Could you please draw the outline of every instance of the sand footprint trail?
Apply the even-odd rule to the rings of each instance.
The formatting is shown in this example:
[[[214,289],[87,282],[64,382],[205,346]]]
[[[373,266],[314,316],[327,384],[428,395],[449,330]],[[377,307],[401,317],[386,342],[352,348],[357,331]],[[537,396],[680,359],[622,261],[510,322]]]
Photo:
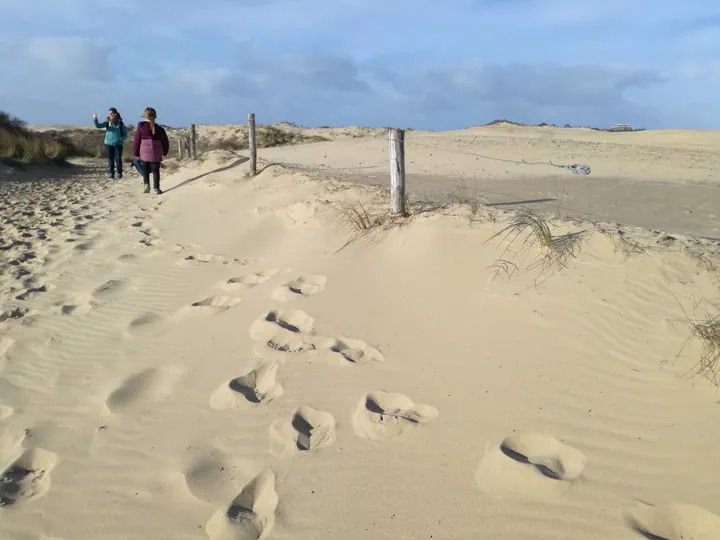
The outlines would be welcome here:
[[[372,362],[384,362],[384,357],[380,351],[359,339],[345,337],[335,338],[316,335],[314,319],[301,309],[278,309],[267,312],[252,324],[249,331],[251,339],[274,351],[291,354],[304,352],[325,350],[331,353],[330,361],[339,364],[366,364]],[[257,354],[262,354],[262,350],[256,350]]]
[[[408,429],[412,429],[428,423],[438,417],[439,411],[432,405],[416,404],[404,394],[375,391],[365,395],[357,406],[352,418],[352,422],[355,434],[360,437],[378,441],[386,441],[399,436]]]
[[[218,510],[207,523],[205,529],[208,536],[211,540],[263,540],[269,536],[274,526],[276,518],[275,514],[279,500],[275,487],[275,474],[269,469],[262,472],[243,488],[238,496],[232,501],[228,507]]]
[[[649,540],[717,540],[720,536],[720,516],[693,505],[678,503],[669,504],[656,507],[641,503],[632,508],[626,509],[625,514],[626,519],[631,528]]]
[[[243,403],[256,404],[269,403],[283,394],[283,388],[277,379],[279,364],[273,361],[261,360],[256,367],[246,374],[222,384],[210,399],[210,407],[215,410],[223,410],[239,408]]]

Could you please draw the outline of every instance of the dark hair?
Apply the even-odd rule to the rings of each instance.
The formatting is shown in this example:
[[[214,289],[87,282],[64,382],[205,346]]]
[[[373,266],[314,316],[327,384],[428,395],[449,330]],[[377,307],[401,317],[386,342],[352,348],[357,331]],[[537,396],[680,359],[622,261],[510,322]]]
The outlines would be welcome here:
[[[122,118],[120,114],[116,108],[112,107],[111,107],[108,109],[110,113],[115,113],[117,116],[119,121],[122,122]]]
[[[144,112],[149,117],[153,119],[157,118],[157,114],[155,109],[151,107],[147,107]]]

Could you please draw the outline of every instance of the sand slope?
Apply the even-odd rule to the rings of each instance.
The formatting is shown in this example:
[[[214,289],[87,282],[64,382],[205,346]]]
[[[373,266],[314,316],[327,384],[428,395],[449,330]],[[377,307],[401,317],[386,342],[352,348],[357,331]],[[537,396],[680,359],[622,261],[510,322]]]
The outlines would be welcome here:
[[[689,332],[681,313],[700,298],[717,298],[717,275],[684,249],[689,244],[679,237],[670,247],[624,257],[609,235],[588,230],[579,256],[551,277],[525,271],[536,253],[512,257],[520,269],[510,280],[495,279],[489,267],[506,254],[504,243],[486,241],[503,226],[503,213],[495,214],[496,222],[472,219],[466,207],[420,214],[345,246],[350,232],[338,223],[339,202],[358,200],[378,216],[386,206],[382,191],[339,183],[273,165],[252,181],[244,178],[245,165],[212,157],[165,180],[165,196],[142,196],[138,177],[50,200],[52,187],[38,188],[32,203],[12,202],[3,215],[4,270],[0,354],[0,533],[7,539],[186,538],[236,539],[355,538],[613,539],[654,538],[708,540],[720,537],[717,449],[720,445],[718,392],[704,379],[683,377],[699,358],[701,344],[690,342],[676,361]],[[43,226],[47,237],[22,240],[23,227]],[[632,237],[657,247],[652,232]]]

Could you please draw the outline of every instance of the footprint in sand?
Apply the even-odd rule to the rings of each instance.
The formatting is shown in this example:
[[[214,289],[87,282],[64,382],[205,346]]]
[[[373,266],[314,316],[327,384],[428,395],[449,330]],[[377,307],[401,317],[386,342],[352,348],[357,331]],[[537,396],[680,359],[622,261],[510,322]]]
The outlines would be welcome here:
[[[415,404],[407,396],[397,393],[388,393],[381,391],[367,393],[358,405],[352,419],[353,427],[356,435],[370,440],[385,441],[401,435],[404,431],[430,422],[438,416],[439,412],[436,408],[429,405]]]
[[[243,459],[234,458],[213,447],[203,452],[194,451],[195,455],[190,459],[184,469],[184,475],[185,485],[193,496],[202,501],[215,505],[222,505],[237,495],[237,486],[243,483],[236,483],[242,479],[246,480],[253,475],[245,473],[252,467],[251,463]]]
[[[312,339],[314,330],[314,319],[301,310],[297,309],[284,310],[280,309],[268,312],[252,324],[249,331],[251,339],[261,342],[271,349],[282,352],[295,353],[316,349]]]
[[[50,474],[57,462],[57,457],[54,453],[37,448],[26,450],[22,455],[10,464],[0,475],[0,507],[30,502],[43,496],[49,491],[51,484]]]
[[[126,253],[128,254],[122,254],[116,259],[120,262],[125,263],[131,262],[135,260],[137,260],[138,256],[134,254]]]
[[[228,310],[236,306],[241,303],[241,298],[219,295],[213,295],[202,300],[194,302],[178,311],[176,317],[182,317],[190,315],[195,315],[202,314],[207,315],[218,314]]]
[[[148,368],[127,378],[124,382],[107,397],[106,404],[111,413],[120,413],[136,409],[148,404],[160,401],[171,394],[173,387],[181,375],[180,370],[173,367],[165,367],[161,368]]]
[[[125,279],[111,279],[96,288],[92,292],[92,296],[96,299],[104,303],[116,299],[121,294],[128,290],[130,285],[129,281]]]
[[[206,524],[206,532],[211,540],[261,540],[267,538],[273,529],[275,522],[275,514],[278,503],[278,497],[275,487],[275,474],[269,469],[262,472],[243,488],[238,496],[232,501],[228,507],[217,511]]]
[[[311,296],[324,290],[327,280],[325,276],[317,274],[311,275],[301,276],[293,280],[278,288],[273,292],[272,297],[277,300],[284,301],[291,301],[295,299]]]
[[[83,315],[88,313],[99,305],[94,299],[91,294],[87,293],[68,298],[59,302],[55,303],[51,309],[51,313],[62,315]]]
[[[384,357],[380,351],[361,340],[352,338],[341,337],[331,345],[330,349],[333,353],[337,353],[344,361],[350,362],[356,364],[364,364],[372,362],[384,362]]]
[[[267,403],[282,395],[283,389],[276,379],[279,366],[277,362],[263,360],[252,370],[248,373],[224,383],[213,395],[210,400],[210,407],[215,410],[221,410],[234,409],[240,407],[242,403],[258,404]]]
[[[245,289],[249,289],[261,284],[278,274],[279,272],[278,268],[265,271],[247,273],[242,276],[230,278],[226,283],[227,286],[233,288],[237,287]]]
[[[14,320],[19,320],[23,318],[38,313],[35,311],[17,306],[11,306],[6,309],[0,313],[0,323],[5,322],[10,322]]]
[[[509,436],[501,443],[500,450],[508,457],[520,463],[532,465],[542,474],[550,478],[558,480],[576,480],[582,473],[587,461],[584,455],[577,450],[562,443],[549,435],[534,433],[518,433]]]
[[[549,500],[562,495],[573,485],[573,481],[580,477],[586,465],[586,457],[577,450],[562,443],[551,436],[537,433],[518,433],[508,437],[500,444],[487,447],[483,458],[475,474],[476,483],[481,490],[489,494],[514,497],[518,496],[534,498],[540,500]]]
[[[159,332],[165,320],[162,316],[152,312],[145,312],[134,317],[128,324],[127,331],[127,335],[131,337],[144,337],[151,336]]]
[[[50,290],[47,285],[43,285],[38,287],[33,287],[25,289],[22,293],[18,294],[15,298],[20,301],[26,301],[31,299]]]
[[[720,516],[697,506],[680,503],[676,503],[659,506],[654,506],[640,503],[636,506],[625,511],[626,520],[633,529],[650,540],[717,540],[720,536]]]
[[[337,435],[335,418],[329,413],[306,406],[298,407],[289,419],[280,419],[270,426],[271,454],[279,458],[298,451],[303,452],[320,450],[328,447],[336,441]]]

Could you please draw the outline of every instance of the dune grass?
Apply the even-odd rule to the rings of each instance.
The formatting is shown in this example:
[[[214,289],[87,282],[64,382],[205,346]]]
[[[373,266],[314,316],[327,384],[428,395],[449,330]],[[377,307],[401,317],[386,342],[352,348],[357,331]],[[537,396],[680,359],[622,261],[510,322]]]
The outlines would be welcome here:
[[[488,243],[502,236],[502,242],[507,242],[507,246],[496,263],[491,268],[507,274],[511,268],[513,274],[518,268],[506,255],[519,241],[519,247],[516,253],[522,253],[533,247],[539,248],[540,253],[529,266],[528,270],[539,268],[543,271],[565,269],[572,259],[576,258],[580,251],[583,232],[554,235],[549,220],[526,209],[514,214],[508,225],[490,238]]]
[[[707,304],[709,308],[701,319],[690,317],[677,298],[676,299],[684,316],[684,321],[690,329],[690,333],[676,357],[676,361],[679,359],[688,343],[694,340],[698,341],[703,345],[699,361],[685,374],[687,375],[703,377],[716,387],[720,387],[720,305],[716,303],[707,301],[700,301],[693,307],[693,314],[703,304]]]
[[[25,121],[0,110],[0,159],[9,164],[18,162],[23,163],[53,162],[58,163],[64,163],[67,157],[67,147],[59,141],[45,134],[37,133],[27,130]]]
[[[389,209],[389,205],[382,205],[387,210],[379,211],[371,210],[360,201],[354,201],[350,202],[340,202],[333,216],[333,221],[350,230],[351,234],[348,240],[337,252],[341,251],[350,245],[362,239],[401,224],[405,221],[408,216],[392,214]]]

